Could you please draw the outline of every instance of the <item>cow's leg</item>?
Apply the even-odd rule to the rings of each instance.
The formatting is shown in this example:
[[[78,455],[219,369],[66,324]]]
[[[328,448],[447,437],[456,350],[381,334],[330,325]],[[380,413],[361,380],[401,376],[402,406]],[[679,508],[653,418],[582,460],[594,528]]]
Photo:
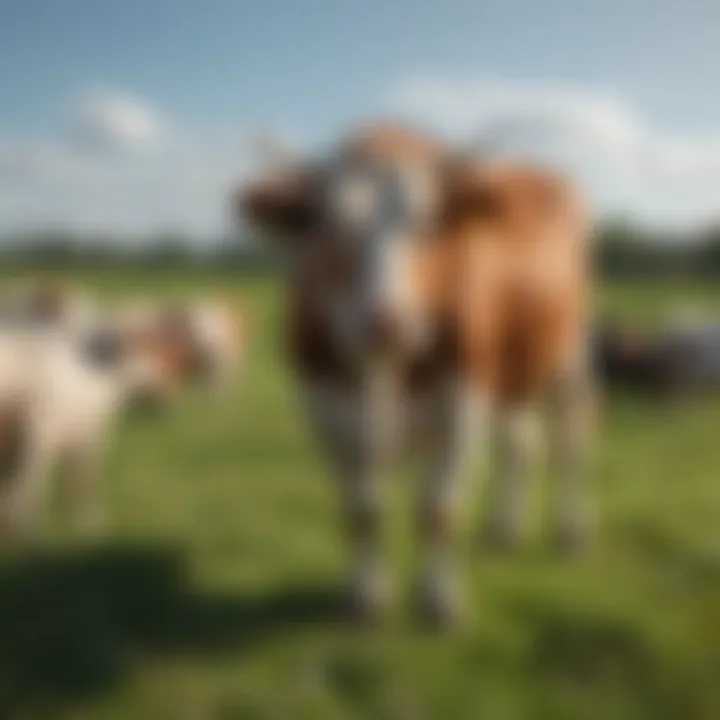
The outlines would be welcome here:
[[[430,472],[422,486],[419,507],[420,532],[423,545],[420,585],[420,609],[428,620],[435,623],[444,623],[458,616],[460,600],[453,560],[452,546],[458,503],[474,449],[483,444],[489,418],[489,406],[487,394],[479,391],[468,382],[453,381],[444,392],[438,417],[439,423],[431,450]]]
[[[486,536],[491,546],[497,549],[505,550],[514,548],[520,541],[526,521],[528,509],[529,476],[535,447],[538,440],[538,419],[534,408],[529,403],[504,409],[499,415],[497,429],[497,466],[490,484],[489,510],[486,525]]]
[[[357,617],[368,618],[381,614],[389,600],[388,580],[382,557],[380,475],[398,430],[388,422],[399,409],[390,405],[393,398],[392,388],[382,386],[383,380],[379,377],[368,380],[361,395],[349,394],[325,384],[315,384],[306,388],[310,415],[339,482],[342,507],[352,558],[350,593],[351,609]]]
[[[588,463],[589,447],[594,429],[595,411],[595,393],[587,360],[575,365],[557,384],[552,395],[550,411],[551,469],[550,475],[551,487],[550,497],[551,521],[554,527],[554,538],[557,549],[564,552],[574,552],[582,549],[587,543],[594,528],[594,521],[588,483]]]
[[[56,447],[45,434],[31,432],[24,442],[19,454],[17,466],[4,483],[5,487],[0,500],[0,523],[7,534],[17,537],[25,537],[35,533],[39,513],[44,504],[53,461],[56,455]]]
[[[350,611],[359,618],[369,618],[382,614],[389,601],[389,583],[383,555],[382,540],[382,509],[377,473],[370,465],[360,460],[353,462],[357,467],[347,469],[342,480],[342,501],[347,533],[352,555],[352,567],[349,588]]]

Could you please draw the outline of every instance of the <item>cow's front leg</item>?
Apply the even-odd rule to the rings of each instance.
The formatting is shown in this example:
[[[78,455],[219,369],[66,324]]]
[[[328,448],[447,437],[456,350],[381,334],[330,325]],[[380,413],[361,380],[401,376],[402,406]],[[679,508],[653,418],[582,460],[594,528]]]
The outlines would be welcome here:
[[[438,423],[431,449],[429,473],[421,487],[419,507],[419,519],[422,548],[420,584],[420,609],[427,620],[435,624],[444,624],[455,619],[460,613],[460,597],[452,555],[452,546],[458,503],[474,450],[483,445],[489,419],[490,408],[487,394],[466,380],[453,379],[443,390],[437,419]]]
[[[383,614],[389,603],[389,581],[382,548],[382,506],[377,469],[366,458],[352,461],[354,468],[348,468],[341,480],[343,512],[351,555],[351,573],[348,598],[350,614],[359,619],[371,619]]]
[[[23,441],[16,464],[5,483],[5,487],[0,495],[0,527],[5,534],[19,540],[28,539],[36,532],[40,512],[43,508],[54,458],[57,454],[57,448],[49,435],[32,427]]]
[[[371,619],[381,614],[388,605],[390,593],[382,546],[382,501],[380,487],[380,477],[398,438],[399,429],[397,424],[399,407],[394,387],[387,377],[377,376],[367,378],[360,393],[343,390],[326,383],[309,385],[307,396],[310,415],[338,480],[344,521],[351,554],[351,575],[349,585],[350,610],[358,619]]]

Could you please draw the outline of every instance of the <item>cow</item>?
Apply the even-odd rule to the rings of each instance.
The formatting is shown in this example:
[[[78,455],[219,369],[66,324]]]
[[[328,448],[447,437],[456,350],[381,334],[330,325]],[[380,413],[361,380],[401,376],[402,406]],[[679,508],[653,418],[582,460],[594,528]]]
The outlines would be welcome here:
[[[555,538],[560,549],[579,550],[590,536],[591,522],[584,468],[591,425],[592,386],[587,347],[587,308],[590,283],[588,211],[578,190],[554,172],[529,165],[473,158],[424,133],[400,123],[379,121],[355,129],[323,158],[288,164],[240,189],[235,203],[241,218],[289,248],[291,258],[287,345],[310,417],[338,479],[353,557],[349,600],[357,618],[376,619],[388,605],[389,587],[381,551],[381,478],[389,462],[404,452],[420,445],[426,457],[425,474],[420,485],[417,518],[423,548],[419,577],[418,606],[424,618],[442,625],[461,616],[461,599],[451,554],[457,508],[475,446],[481,445],[496,421],[500,458],[486,532],[498,547],[513,547],[520,539],[525,519],[528,466],[534,444],[534,419],[538,402],[550,410],[555,465],[553,507]]]
[[[200,379],[221,392],[227,390],[243,361],[246,350],[248,321],[245,314],[236,302],[221,298],[208,296],[171,304],[157,309],[157,321],[169,330],[173,330],[195,348],[200,362],[194,374],[194,379]]]
[[[720,361],[718,328],[711,325],[677,323],[673,321],[655,331],[641,330],[613,319],[607,318],[599,322],[593,333],[593,360],[599,380],[609,389],[616,388],[637,393],[661,400],[677,400],[720,385]]]
[[[699,391],[716,390],[720,388],[720,324],[712,313],[693,306],[681,306],[670,313],[657,330],[658,342],[664,352],[680,369],[684,390]]]
[[[38,516],[52,475],[60,463],[68,465],[68,478],[74,490],[73,510],[80,528],[90,530],[97,526],[99,508],[96,501],[97,474],[115,421],[124,407],[131,403],[164,400],[178,385],[196,361],[193,349],[179,336],[151,323],[130,322],[119,313],[115,316],[96,317],[73,329],[23,324],[0,328],[0,529],[11,537],[20,538],[35,534]]]

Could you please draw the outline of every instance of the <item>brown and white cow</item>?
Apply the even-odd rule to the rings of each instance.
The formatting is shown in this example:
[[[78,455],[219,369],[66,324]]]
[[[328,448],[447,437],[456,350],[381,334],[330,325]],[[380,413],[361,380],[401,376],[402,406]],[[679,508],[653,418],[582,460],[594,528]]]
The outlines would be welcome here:
[[[199,361],[193,374],[194,378],[202,380],[223,394],[229,388],[243,362],[246,351],[248,335],[248,322],[243,310],[235,301],[217,297],[203,297],[172,304],[159,309],[157,318],[159,325],[169,331],[174,331],[179,338],[184,338],[186,346],[194,348]]]
[[[491,418],[497,418],[502,461],[494,485],[488,532],[496,541],[508,544],[518,539],[524,521],[527,471],[532,441],[532,412],[540,399],[551,402],[556,465],[553,503],[556,537],[563,547],[575,547],[586,537],[589,521],[582,470],[590,393],[586,346],[586,298],[589,282],[586,210],[572,188],[547,171],[527,166],[484,162],[454,152],[436,140],[393,123],[376,123],[354,133],[324,160],[287,169],[246,188],[239,196],[240,212],[273,235],[283,237],[294,251],[289,314],[289,349],[314,423],[337,473],[355,557],[352,593],[354,607],[364,615],[380,610],[388,596],[380,549],[380,476],[386,461],[413,440],[421,439],[428,459],[417,505],[423,548],[419,604],[429,619],[451,619],[460,600],[450,562],[451,526],[471,452],[488,432]]]

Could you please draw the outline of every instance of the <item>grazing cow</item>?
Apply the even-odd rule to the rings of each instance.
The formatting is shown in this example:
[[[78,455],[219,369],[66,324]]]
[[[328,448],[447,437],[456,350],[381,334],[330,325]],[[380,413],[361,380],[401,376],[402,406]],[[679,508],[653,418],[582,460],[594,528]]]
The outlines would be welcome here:
[[[243,358],[246,340],[247,324],[244,315],[234,303],[214,298],[204,298],[163,309],[159,314],[159,322],[169,329],[173,329],[195,348],[200,359],[195,375],[213,384],[220,390],[226,389],[233,378]]]
[[[386,604],[387,585],[380,554],[380,475],[387,461],[418,437],[429,458],[418,504],[419,526],[424,548],[420,579],[420,609],[429,620],[451,620],[459,608],[450,550],[454,513],[472,449],[488,434],[490,418],[497,417],[502,460],[495,486],[489,533],[499,543],[513,543],[521,532],[526,504],[526,476],[533,437],[531,421],[535,403],[545,397],[552,405],[556,466],[554,506],[556,537],[565,548],[577,547],[589,528],[582,468],[590,395],[586,340],[586,298],[589,280],[586,212],[572,188],[547,171],[527,166],[484,162],[454,153],[441,143],[399,125],[378,123],[354,133],[323,161],[284,170],[241,191],[238,201],[243,215],[295,249],[289,309],[289,346],[311,416],[337,473],[354,556],[351,603],[361,617],[373,616]]]
[[[607,386],[638,392],[662,399],[676,398],[695,389],[720,385],[720,335],[716,328],[672,323],[655,333],[636,329],[611,320],[605,320],[594,330],[593,357],[599,379]]]
[[[666,355],[681,367],[684,386],[691,390],[716,390],[720,388],[720,323],[713,315],[690,307],[676,309],[665,321],[658,330],[658,342]]]
[[[595,365],[600,379],[607,385],[632,389],[656,390],[667,386],[671,380],[670,370],[652,339],[647,335],[626,327],[614,321],[605,320],[595,329],[593,341],[593,352]]]
[[[59,462],[69,463],[79,521],[87,526],[95,521],[94,487],[99,463],[114,420],[128,400],[165,398],[186,374],[188,365],[193,363],[192,350],[175,336],[152,325],[143,325],[105,318],[68,333],[52,328],[25,326],[0,329],[0,523],[7,532],[20,533],[32,530],[52,472]]]

